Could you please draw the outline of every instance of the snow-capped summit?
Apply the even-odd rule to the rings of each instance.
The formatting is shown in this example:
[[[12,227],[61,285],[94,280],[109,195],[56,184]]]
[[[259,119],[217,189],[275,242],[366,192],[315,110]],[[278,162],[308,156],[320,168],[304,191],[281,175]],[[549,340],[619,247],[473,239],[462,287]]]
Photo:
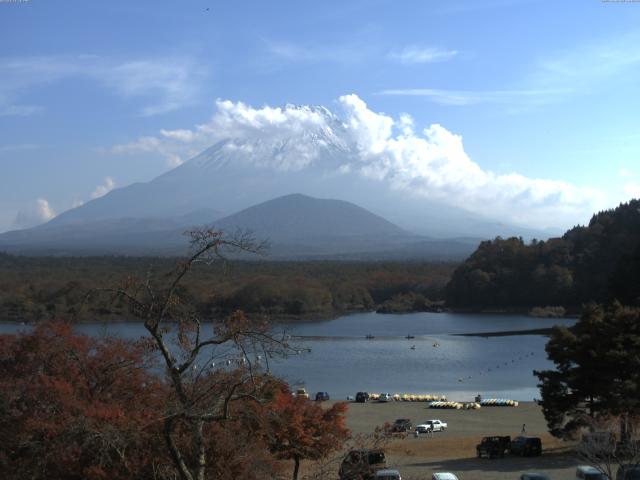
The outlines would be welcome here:
[[[448,195],[463,197],[467,192],[457,192],[466,175],[474,175],[475,182],[488,185],[489,179],[464,154],[460,139],[437,127],[434,132],[441,136],[435,139],[418,138],[413,133],[410,119],[395,120],[367,109],[364,103],[354,95],[341,97],[347,115],[342,119],[324,107],[289,105],[283,107],[255,109],[239,102],[217,101],[218,110],[210,122],[190,130],[162,131],[165,141],[188,142],[191,149],[200,148],[201,152],[186,162],[146,183],[138,183],[114,190],[77,208],[65,212],[36,229],[40,231],[67,226],[100,229],[97,224],[131,228],[144,224],[157,231],[162,222],[175,226],[184,225],[187,218],[191,224],[209,224],[221,218],[273,199],[296,193],[318,198],[342,200],[358,205],[412,233],[432,237],[485,237],[516,235],[544,238],[544,234],[506,225],[433,199],[442,197],[443,184],[455,180]],[[61,229],[55,235],[65,235]]]

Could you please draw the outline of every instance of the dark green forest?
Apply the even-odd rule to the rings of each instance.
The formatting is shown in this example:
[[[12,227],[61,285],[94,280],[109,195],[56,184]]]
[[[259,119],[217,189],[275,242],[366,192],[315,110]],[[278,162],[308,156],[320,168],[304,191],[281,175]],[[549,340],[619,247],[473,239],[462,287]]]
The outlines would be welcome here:
[[[482,242],[474,253],[455,270],[446,290],[446,302],[449,307],[476,309],[511,309],[522,310],[537,306],[563,306],[570,312],[578,312],[584,304],[591,302],[606,303],[615,299],[627,305],[640,305],[640,200],[632,200],[613,209],[594,214],[587,226],[576,226],[565,233],[562,237],[541,241],[534,240],[528,244],[520,238],[503,239],[499,237],[492,241]]]
[[[387,263],[234,261],[229,263],[197,264],[180,292],[182,299],[193,303],[204,317],[211,317],[241,309],[250,314],[263,314],[283,318],[326,318],[348,312],[379,310],[386,312],[428,310],[444,300],[444,288],[457,264],[449,263]],[[28,257],[0,254],[0,320],[35,322],[53,318],[64,318],[85,321],[94,319],[127,320],[127,308],[121,301],[111,300],[108,295],[95,295],[85,300],[86,293],[92,289],[119,286],[129,279],[149,277],[160,284],[178,263],[178,259],[139,257]]]

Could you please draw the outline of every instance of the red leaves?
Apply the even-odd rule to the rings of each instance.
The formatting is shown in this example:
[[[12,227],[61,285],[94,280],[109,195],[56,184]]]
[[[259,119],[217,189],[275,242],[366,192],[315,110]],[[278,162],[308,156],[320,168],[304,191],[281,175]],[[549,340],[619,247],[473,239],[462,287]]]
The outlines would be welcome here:
[[[346,403],[336,403],[330,409],[325,409],[318,404],[301,397],[294,397],[288,392],[284,392],[278,395],[269,412],[269,426],[271,438],[271,449],[282,459],[292,459],[296,457],[303,459],[321,459],[333,451],[340,449],[342,444],[349,436],[349,432],[345,425],[344,413],[348,410]]]
[[[62,323],[48,323],[37,327],[32,333],[0,337],[0,452],[0,466],[4,478],[108,478],[116,479],[142,476],[150,461],[165,446],[148,440],[161,414],[165,387],[139,365],[145,364],[145,348],[130,342],[113,339],[101,340],[74,334],[70,325]],[[144,448],[122,462],[122,451],[134,444]]]

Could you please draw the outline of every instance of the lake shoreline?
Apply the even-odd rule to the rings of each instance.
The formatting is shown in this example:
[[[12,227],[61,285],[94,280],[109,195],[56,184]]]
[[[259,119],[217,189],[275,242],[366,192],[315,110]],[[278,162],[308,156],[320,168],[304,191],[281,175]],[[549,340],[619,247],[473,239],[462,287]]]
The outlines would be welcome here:
[[[451,334],[455,336],[472,337],[481,337],[485,338],[496,337],[512,336],[527,335],[535,335],[550,336],[554,328],[541,328],[539,329],[511,330],[507,331],[484,332],[464,333],[457,333]]]
[[[568,314],[562,317],[543,316],[531,315],[528,309],[465,309],[445,308],[396,312],[392,311],[380,311],[377,307],[370,309],[343,310],[330,312],[319,312],[296,315],[286,314],[265,314],[245,312],[247,317],[255,319],[265,319],[275,324],[297,324],[329,321],[342,317],[360,314],[397,315],[411,315],[421,313],[444,314],[493,315],[498,316],[520,315],[532,318],[548,319],[552,318],[563,319],[572,319],[579,318],[578,314]],[[130,324],[143,323],[142,319],[102,316],[98,315],[97,319],[75,319],[55,318],[32,321],[19,320],[11,318],[0,319],[0,323],[23,325],[34,325],[51,320],[60,320],[75,324],[91,324],[95,323],[112,324]],[[214,323],[214,319],[202,319],[203,323]],[[507,333],[500,332],[491,332],[493,337]],[[232,312],[221,314],[220,319],[225,318]]]

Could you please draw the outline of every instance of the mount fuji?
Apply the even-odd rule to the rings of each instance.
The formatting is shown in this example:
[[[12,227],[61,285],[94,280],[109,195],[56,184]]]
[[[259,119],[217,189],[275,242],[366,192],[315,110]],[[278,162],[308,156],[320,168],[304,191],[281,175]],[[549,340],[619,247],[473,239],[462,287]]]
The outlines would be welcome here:
[[[79,207],[66,211],[42,226],[0,234],[0,249],[13,252],[71,254],[83,253],[172,254],[182,251],[185,241],[178,233],[195,225],[248,228],[271,239],[275,257],[293,257],[367,254],[396,257],[403,250],[411,257],[459,257],[473,250],[479,239],[514,235],[543,238],[549,234],[502,223],[459,208],[425,199],[408,190],[399,190],[374,175],[362,175],[362,150],[348,126],[324,107],[286,107],[288,114],[306,119],[288,128],[248,128],[225,135],[192,159],[146,183],[136,183],[110,192]],[[293,213],[305,222],[290,222]],[[442,241],[457,237],[456,242]]]

